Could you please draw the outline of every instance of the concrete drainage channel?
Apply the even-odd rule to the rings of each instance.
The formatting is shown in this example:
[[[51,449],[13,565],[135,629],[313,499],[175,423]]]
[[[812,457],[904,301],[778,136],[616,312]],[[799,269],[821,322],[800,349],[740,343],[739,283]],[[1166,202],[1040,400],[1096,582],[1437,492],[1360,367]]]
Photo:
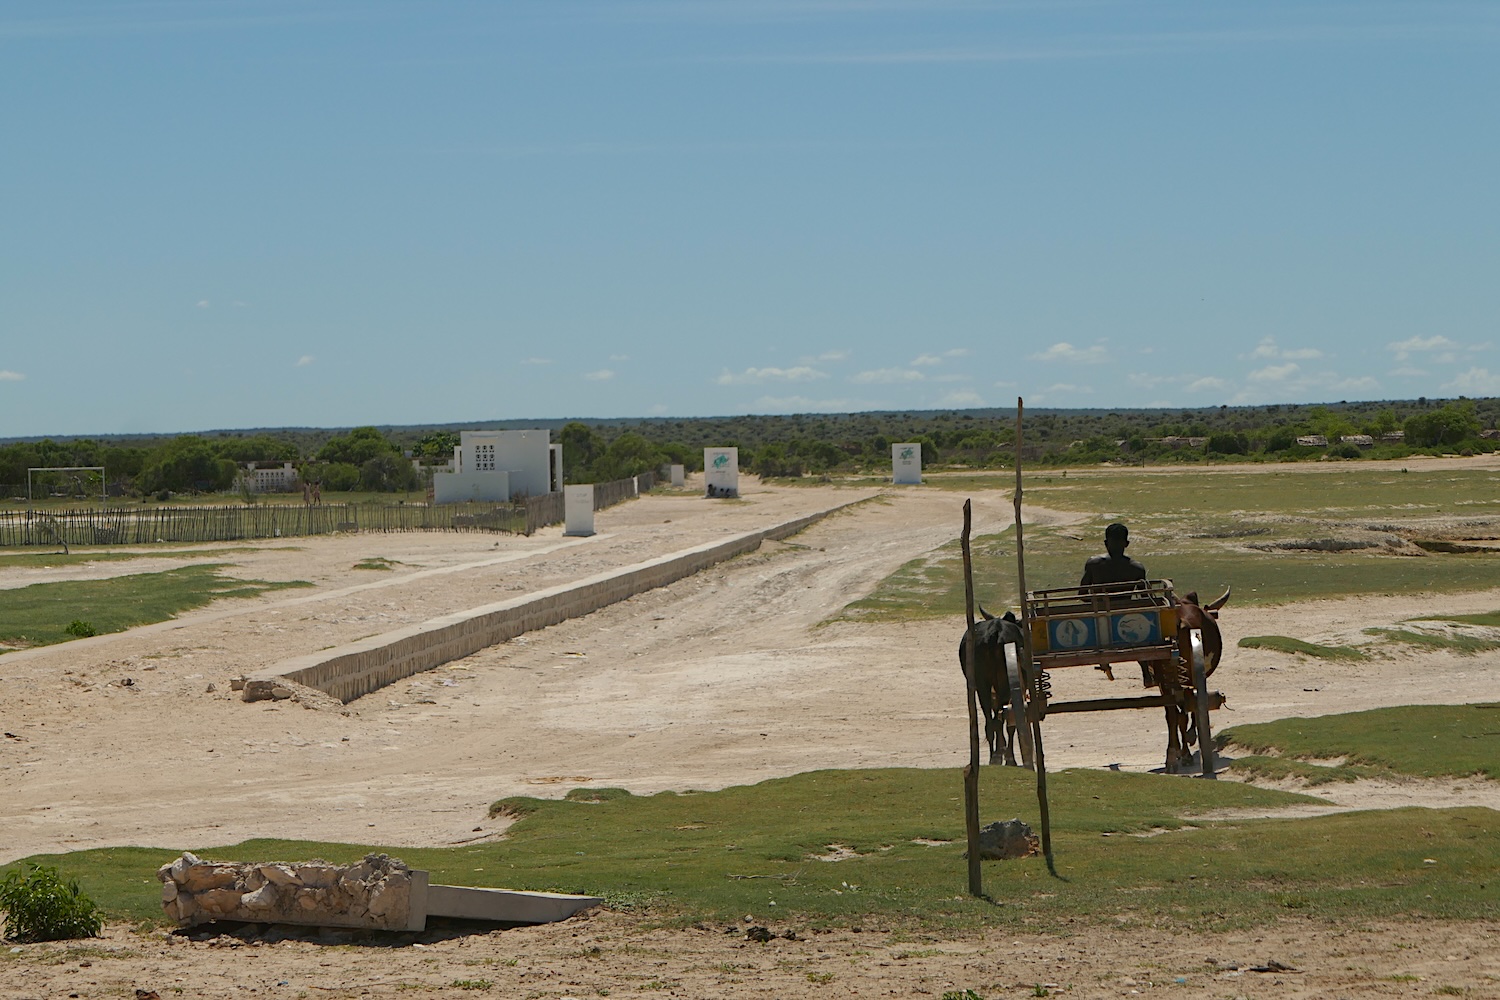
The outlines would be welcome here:
[[[335,648],[281,662],[246,679],[242,690],[245,702],[291,696],[287,681],[318,689],[346,703],[395,682],[531,631],[578,617],[649,590],[665,586],[734,557],[755,550],[765,539],[782,540],[859,500],[767,528],[708,543],[619,570],[614,570],[519,598],[462,611]]]

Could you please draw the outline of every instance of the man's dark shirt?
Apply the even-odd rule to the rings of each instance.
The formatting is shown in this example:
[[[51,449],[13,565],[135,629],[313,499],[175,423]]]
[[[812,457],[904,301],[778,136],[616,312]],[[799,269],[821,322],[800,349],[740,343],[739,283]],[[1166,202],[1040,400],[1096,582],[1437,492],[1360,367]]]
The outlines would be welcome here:
[[[1110,555],[1101,555],[1088,558],[1086,562],[1080,586],[1104,584],[1123,584],[1147,579],[1144,565],[1126,556],[1115,557]]]

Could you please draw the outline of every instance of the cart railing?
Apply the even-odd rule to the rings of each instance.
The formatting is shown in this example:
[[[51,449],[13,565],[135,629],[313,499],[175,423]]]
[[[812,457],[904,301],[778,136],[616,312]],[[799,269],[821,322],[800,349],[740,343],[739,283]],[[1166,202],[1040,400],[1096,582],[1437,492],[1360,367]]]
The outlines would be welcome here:
[[[1106,584],[1035,591],[1027,597],[1027,622],[1032,654],[1041,668],[1110,663],[1129,660],[1148,661],[1171,659],[1176,641],[1177,621],[1175,596],[1171,580],[1148,580],[1125,584]]]

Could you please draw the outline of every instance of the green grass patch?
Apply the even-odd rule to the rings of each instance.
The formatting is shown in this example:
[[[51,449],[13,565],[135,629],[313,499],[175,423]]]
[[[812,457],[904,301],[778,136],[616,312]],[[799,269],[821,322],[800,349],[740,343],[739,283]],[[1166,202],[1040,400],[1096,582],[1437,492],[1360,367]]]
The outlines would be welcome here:
[[[370,849],[387,850],[442,883],[590,893],[663,922],[754,918],[804,926],[845,926],[877,919],[890,928],[979,928],[989,926],[1059,930],[1086,924],[1214,929],[1260,925],[1288,912],[1330,920],[1383,918],[1493,918],[1500,910],[1500,817],[1487,809],[1399,810],[1298,820],[1243,820],[1217,824],[1190,818],[1212,809],[1273,809],[1307,797],[1233,782],[1207,782],[1084,770],[1053,773],[1050,783],[1057,879],[1039,859],[984,864],[984,882],[993,903],[966,895],[961,776],[957,770],[884,769],[816,772],[708,793],[605,796],[603,801],[506,798],[496,809],[521,814],[503,840],[437,850],[262,840],[195,851],[208,858],[353,861]],[[116,919],[160,919],[159,888],[153,872],[176,851],[116,847],[37,859],[58,866]],[[1034,776],[1019,769],[983,768],[980,812],[986,819],[1019,817],[1037,826]],[[836,863],[815,860],[834,844],[854,854]]]
[[[368,557],[355,564],[352,568],[358,570],[393,571],[401,562],[382,557]]]
[[[1151,578],[1172,579],[1180,592],[1197,591],[1205,601],[1234,585],[1232,607],[1268,606],[1321,598],[1488,590],[1495,585],[1494,559],[1486,554],[1411,555],[1408,547],[1388,543],[1415,519],[1459,511],[1466,516],[1500,515],[1500,475],[1488,470],[1398,473],[1342,466],[1326,470],[1287,472],[1208,472],[1201,468],[1038,472],[1025,476],[1024,497],[1026,505],[1090,513],[1090,523],[1066,527],[1029,525],[1026,531],[1027,586],[1032,590],[1076,586],[1085,558],[1102,552],[1103,527],[1119,519],[1130,525],[1133,542],[1130,554],[1144,563]],[[962,525],[962,496],[954,496],[953,541],[901,567],[867,597],[848,606],[838,618],[881,622],[963,614],[962,559],[957,539]],[[1014,534],[1008,530],[972,539],[976,594],[989,609],[1018,602]],[[932,477],[933,488],[975,497],[993,489],[1010,498],[1014,476],[981,474]],[[1331,552],[1275,546],[1327,537],[1334,527],[1367,531],[1366,547]]]
[[[1368,660],[1368,655],[1356,647],[1346,646],[1330,646],[1312,643],[1284,636],[1269,635],[1267,636],[1247,636],[1240,639],[1237,645],[1242,648],[1268,649],[1289,654],[1300,654],[1316,658],[1343,660]]]
[[[1216,734],[1219,745],[1240,747],[1253,753],[1303,760],[1343,759],[1348,763],[1383,769],[1397,774],[1429,777],[1500,776],[1500,704],[1406,706],[1311,718],[1284,719],[1266,723],[1239,725]]]
[[[97,634],[117,632],[133,627],[165,620],[225,597],[254,597],[272,590],[312,585],[302,581],[272,582],[232,578],[223,574],[224,563],[187,566],[158,573],[136,574],[107,579],[43,583],[4,591],[4,608],[0,615],[0,642],[19,647],[49,645],[78,637],[68,631],[74,622],[85,624]]]
[[[1448,622],[1488,627],[1500,627],[1500,611],[1491,612],[1468,615],[1432,616],[1409,619],[1411,621],[1429,621]]]
[[[1387,769],[1345,764],[1335,765],[1320,765],[1283,757],[1253,755],[1236,758],[1230,766],[1230,772],[1249,781],[1299,781],[1310,787],[1337,782],[1350,782],[1371,778],[1390,778],[1394,774]]]
[[[1430,650],[1455,652],[1461,655],[1471,655],[1500,648],[1500,640],[1486,637],[1457,634],[1438,634],[1407,629],[1376,628],[1365,628],[1364,634],[1381,637],[1390,642],[1415,646]]]
[[[32,548],[22,550],[10,549],[0,550],[0,567],[33,568],[49,568],[154,558],[191,558],[214,559],[260,551],[301,551],[298,547],[278,546],[273,549],[262,546],[200,548],[161,548],[123,551],[74,545],[69,553],[53,552],[39,552]]]

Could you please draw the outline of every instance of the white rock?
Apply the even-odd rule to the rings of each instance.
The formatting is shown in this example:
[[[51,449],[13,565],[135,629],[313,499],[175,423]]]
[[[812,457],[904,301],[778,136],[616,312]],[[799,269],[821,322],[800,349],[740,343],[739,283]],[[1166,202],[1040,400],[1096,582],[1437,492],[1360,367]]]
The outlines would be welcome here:
[[[280,864],[267,864],[259,867],[259,873],[269,882],[280,885],[302,886],[303,882],[299,875],[286,865]]]
[[[255,911],[271,910],[277,903],[277,887],[269,883],[256,890],[242,894],[239,899],[240,905],[248,910]]]

